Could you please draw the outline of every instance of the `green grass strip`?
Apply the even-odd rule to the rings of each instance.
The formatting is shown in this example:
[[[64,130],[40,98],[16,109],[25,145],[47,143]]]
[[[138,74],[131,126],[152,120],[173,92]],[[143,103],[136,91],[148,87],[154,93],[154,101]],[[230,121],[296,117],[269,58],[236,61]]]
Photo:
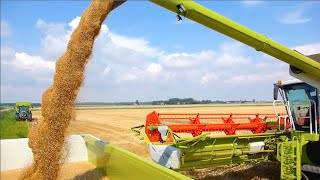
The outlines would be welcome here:
[[[8,110],[6,111],[1,111],[0,114],[0,139],[9,139],[22,138],[26,138],[28,137],[29,127],[31,127],[31,123],[30,122],[22,121],[16,121],[15,118],[15,111],[13,110]]]

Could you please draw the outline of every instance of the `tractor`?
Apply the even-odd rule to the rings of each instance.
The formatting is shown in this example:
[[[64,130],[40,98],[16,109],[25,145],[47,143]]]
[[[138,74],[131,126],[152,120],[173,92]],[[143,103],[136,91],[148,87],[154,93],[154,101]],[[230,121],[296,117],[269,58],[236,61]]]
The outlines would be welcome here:
[[[28,121],[32,121],[32,114],[31,110],[32,106],[31,107],[31,102],[16,102],[15,109],[15,117],[16,121],[26,120]]]

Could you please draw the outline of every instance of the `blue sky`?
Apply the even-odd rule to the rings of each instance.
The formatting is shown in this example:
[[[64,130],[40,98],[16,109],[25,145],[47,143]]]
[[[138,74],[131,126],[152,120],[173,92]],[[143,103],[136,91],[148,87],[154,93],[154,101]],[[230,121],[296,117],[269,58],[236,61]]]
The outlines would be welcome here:
[[[290,79],[287,65],[224,36],[203,26],[188,20],[177,22],[174,13],[146,1],[128,1],[109,15],[104,23],[102,30],[95,44],[93,55],[86,72],[86,79],[77,101],[95,101],[106,102],[139,100],[143,101],[167,99],[171,97],[205,99],[239,100],[243,99],[271,100],[272,94],[272,83],[280,79]],[[40,103],[42,93],[52,82],[54,70],[54,62],[64,51],[70,35],[76,26],[83,11],[89,5],[90,1],[1,1],[1,102],[11,102],[27,100]],[[287,46],[298,50],[306,55],[320,52],[320,38],[319,34],[320,24],[320,3],[315,1],[197,1],[201,4],[225,16],[273,39]]]

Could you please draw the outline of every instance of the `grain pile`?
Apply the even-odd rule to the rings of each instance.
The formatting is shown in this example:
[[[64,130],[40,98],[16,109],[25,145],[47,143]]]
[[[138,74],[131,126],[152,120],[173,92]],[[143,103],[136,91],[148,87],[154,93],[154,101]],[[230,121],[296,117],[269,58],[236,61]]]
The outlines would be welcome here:
[[[92,53],[93,44],[95,39],[99,33],[101,26],[107,15],[113,8],[113,0],[93,0],[88,8],[83,13],[79,25],[72,34],[65,53],[60,57],[56,63],[56,68],[53,85],[44,92],[42,98],[42,112],[43,120],[31,129],[29,136],[29,145],[32,150],[34,157],[34,164],[22,174],[21,179],[44,179],[48,180],[57,178],[60,168],[60,161],[62,153],[62,149],[66,134],[66,130],[71,120],[75,118],[75,101],[83,81],[85,68]]]

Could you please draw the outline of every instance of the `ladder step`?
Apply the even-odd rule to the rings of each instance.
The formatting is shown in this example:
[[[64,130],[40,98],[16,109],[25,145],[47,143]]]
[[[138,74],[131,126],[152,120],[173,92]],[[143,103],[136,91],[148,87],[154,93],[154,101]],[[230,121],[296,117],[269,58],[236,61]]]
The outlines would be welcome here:
[[[288,141],[282,143],[281,156],[281,179],[295,179],[300,178],[300,174],[298,174],[297,170],[299,165],[296,163],[300,162],[300,156],[296,153],[300,152],[298,150],[299,146],[299,142],[295,141]]]
[[[291,175],[283,175],[283,179],[296,179],[298,177]]]

